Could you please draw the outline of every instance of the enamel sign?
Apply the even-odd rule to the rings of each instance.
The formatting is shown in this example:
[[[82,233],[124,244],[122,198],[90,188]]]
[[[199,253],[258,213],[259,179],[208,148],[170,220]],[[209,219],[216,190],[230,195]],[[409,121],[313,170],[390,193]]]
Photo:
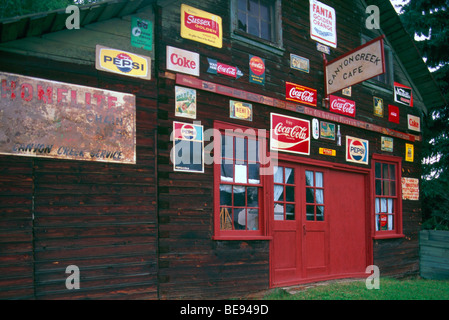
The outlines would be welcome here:
[[[316,107],[317,105],[317,90],[294,83],[286,82],[286,99],[292,101],[298,102],[304,104]]]
[[[151,79],[151,58],[120,50],[104,47],[100,45],[96,45],[96,69],[99,70],[123,75],[133,77],[149,80]]]
[[[166,49],[166,65],[168,70],[179,72],[196,76],[199,76],[200,71],[199,54],[197,53],[181,49],[175,47],[167,46]]]
[[[273,150],[282,151],[292,153],[310,155],[310,121],[283,115],[271,113],[270,147]]]
[[[311,39],[315,40],[323,44],[336,48],[337,46],[336,18],[335,9],[327,5],[315,0],[309,0],[310,8],[310,31]]]
[[[353,137],[346,136],[346,161],[355,163],[364,164],[368,164],[369,150],[369,144],[368,140],[361,139]]]
[[[202,43],[215,47],[222,48],[222,19],[221,17],[195,8],[184,4],[181,4],[181,37]]]
[[[385,71],[384,56],[383,37],[381,36],[363,45],[348,53],[325,64],[325,73],[326,95],[330,94],[374,77],[384,73]]]
[[[174,171],[196,172],[200,173],[204,172],[204,150],[203,129],[202,125],[193,124],[174,121],[173,124],[173,141],[172,158]]]

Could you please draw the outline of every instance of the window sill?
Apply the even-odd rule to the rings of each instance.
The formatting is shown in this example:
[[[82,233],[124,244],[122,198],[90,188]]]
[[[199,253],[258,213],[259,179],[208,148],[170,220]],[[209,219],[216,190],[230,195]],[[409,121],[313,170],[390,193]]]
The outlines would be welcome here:
[[[273,43],[254,37],[253,36],[244,34],[240,32],[234,31],[234,33],[231,33],[231,39],[240,41],[255,47],[268,51],[281,56],[285,53],[285,49]]]
[[[377,240],[386,239],[403,238],[406,236],[403,234],[395,234],[391,233],[389,234],[384,234],[386,235],[378,234],[374,236],[373,235],[373,239]]]
[[[244,236],[238,235],[240,236],[223,235],[225,236],[213,236],[212,239],[215,240],[238,240],[242,241],[253,240],[271,240],[274,238],[271,236]]]
[[[386,84],[382,84],[374,81],[367,80],[367,81],[362,82],[362,85],[368,88],[373,89],[377,91],[379,91],[385,94],[393,94],[393,90],[391,87],[387,87],[387,85]]]

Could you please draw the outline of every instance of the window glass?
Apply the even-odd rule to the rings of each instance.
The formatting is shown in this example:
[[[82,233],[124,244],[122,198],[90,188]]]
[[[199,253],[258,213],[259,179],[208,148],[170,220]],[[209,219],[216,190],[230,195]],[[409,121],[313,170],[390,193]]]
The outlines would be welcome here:
[[[294,176],[295,172],[293,168],[279,166],[274,168],[274,173],[273,177],[274,187],[273,191],[274,203],[274,220],[295,220],[295,193]]]
[[[394,164],[383,162],[375,162],[375,196],[376,194],[375,203],[375,225],[376,231],[394,231],[396,227],[395,222],[398,214],[396,206],[398,201],[397,196],[396,165]]]

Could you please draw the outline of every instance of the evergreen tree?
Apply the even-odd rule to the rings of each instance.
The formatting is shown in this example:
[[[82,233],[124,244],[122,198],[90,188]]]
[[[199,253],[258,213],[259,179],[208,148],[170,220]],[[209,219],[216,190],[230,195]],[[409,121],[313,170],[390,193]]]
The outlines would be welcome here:
[[[436,106],[430,109],[428,115],[424,120],[423,143],[423,179],[421,187],[423,204],[424,228],[441,229],[449,230],[449,106],[446,102],[446,105]],[[411,36],[417,35],[419,40],[415,42],[421,52],[437,83],[440,87],[447,102],[449,99],[449,0],[411,0],[402,6],[400,17],[404,26]]]

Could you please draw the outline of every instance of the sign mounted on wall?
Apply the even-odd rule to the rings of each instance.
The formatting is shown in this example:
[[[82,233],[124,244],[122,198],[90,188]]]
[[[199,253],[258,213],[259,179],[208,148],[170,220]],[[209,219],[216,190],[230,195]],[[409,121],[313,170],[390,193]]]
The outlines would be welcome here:
[[[249,80],[250,82],[259,84],[264,85],[265,83],[265,60],[262,58],[256,56],[250,55],[249,58],[249,67],[250,71]]]
[[[174,171],[180,171],[201,173],[204,172],[204,149],[203,126],[201,125],[179,122],[173,121],[173,131],[172,135],[173,145],[171,157],[173,164]]]
[[[413,99],[412,90],[410,87],[394,82],[394,101],[411,107],[413,106]]]
[[[252,121],[252,104],[244,102],[230,100],[230,118],[244,120],[248,121]]]
[[[283,115],[272,113],[271,114],[270,146],[271,150],[276,150],[291,153],[310,155],[310,121]]]
[[[405,152],[406,152],[405,156],[405,160],[408,162],[413,162],[414,160],[414,146],[415,145],[406,143],[405,146]]]
[[[413,130],[419,132],[420,132],[420,118],[416,116],[408,114],[408,129]]]
[[[419,179],[413,178],[403,178],[405,177],[401,178],[402,190],[402,199],[405,200],[419,200]]]
[[[175,116],[196,119],[196,90],[194,89],[181,87],[179,86],[175,86]]]
[[[197,53],[181,49],[169,46],[166,46],[166,66],[168,70],[184,73],[196,76],[199,76],[200,71],[199,54]]]
[[[336,18],[335,9],[316,0],[309,0],[310,8],[310,31],[311,39],[315,40],[326,45],[336,48],[337,46]]]
[[[2,85],[2,95],[0,95],[0,154],[75,160],[110,162],[129,164],[136,164],[136,104],[134,95],[84,86],[0,72],[0,81]]]
[[[399,113],[399,108],[396,106],[392,105],[388,105],[389,115],[388,121],[399,124],[399,118],[400,120]]]
[[[290,54],[290,66],[293,70],[294,69],[304,72],[309,73],[309,68],[310,62],[309,64],[309,59],[293,54]]]
[[[221,48],[222,46],[222,19],[221,17],[181,3],[181,37],[209,45],[214,47]]]
[[[132,17],[131,24],[131,45],[135,47],[146,49],[151,51],[153,46],[153,25],[150,20],[146,20],[136,17]]]
[[[244,75],[243,74],[241,70],[238,67],[232,66],[227,65],[218,61],[214,59],[207,58],[209,65],[207,72],[213,74],[220,74],[228,76],[237,79]]]
[[[289,100],[316,107],[317,105],[317,90],[290,82],[286,82],[286,99]]]
[[[389,137],[382,136],[381,139],[381,149],[382,151],[393,152],[393,138]]]
[[[383,117],[383,112],[384,108],[383,103],[383,99],[377,97],[373,97],[373,103],[374,111],[374,115],[379,117]]]
[[[96,69],[99,70],[123,75],[133,77],[149,80],[151,79],[151,58],[120,50],[108,48],[100,45],[96,45]]]
[[[364,81],[384,73],[385,71],[385,65],[383,41],[383,36],[381,36],[329,62],[325,62],[325,77],[326,95],[327,95]]]
[[[361,139],[353,137],[346,136],[346,161],[355,163],[364,164],[368,164],[369,154],[369,144],[368,140]]]
[[[344,115],[352,117],[355,117],[356,111],[356,105],[355,101],[350,100],[343,98],[331,95],[329,96],[330,100],[330,111]]]

